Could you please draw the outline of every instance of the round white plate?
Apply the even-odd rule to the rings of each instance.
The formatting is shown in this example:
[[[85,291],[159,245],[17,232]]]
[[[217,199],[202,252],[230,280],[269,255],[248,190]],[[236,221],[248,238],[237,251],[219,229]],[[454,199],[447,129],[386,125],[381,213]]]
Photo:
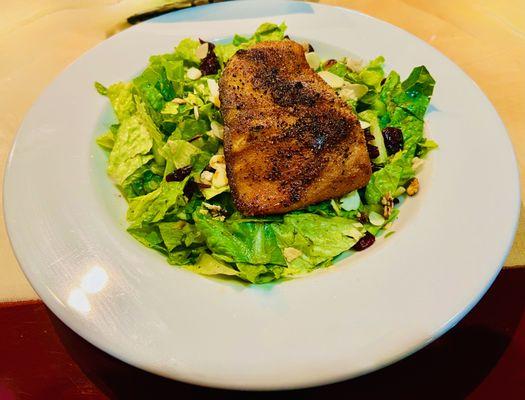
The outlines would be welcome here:
[[[172,13],[128,29],[97,46],[65,70],[43,93],[23,122],[12,151],[5,178],[5,214],[10,238],[21,266],[41,298],[62,321],[93,344],[120,359],[151,372],[188,382],[225,388],[270,389],[311,386],[345,379],[385,366],[421,348],[452,327],[480,299],[497,274],[511,245],[519,211],[519,188],[516,161],[503,124],[484,94],[457,66],[433,48],[399,28],[353,11],[311,4],[267,1],[224,3]],[[432,154],[421,177],[422,192],[404,204],[392,236],[320,273],[274,285],[252,286],[211,279],[169,266],[163,257],[139,244],[125,231],[124,202],[105,174],[105,154],[94,145],[94,139],[112,119],[106,99],[94,92],[94,80],[107,84],[128,79],[144,68],[150,55],[169,51],[184,37],[219,39],[253,32],[260,23],[286,21],[290,36],[310,41],[323,56],[340,56],[346,52],[368,59],[384,54],[388,69],[396,69],[404,78],[415,65],[425,64],[438,82],[427,119],[429,136],[438,141],[441,148]]]

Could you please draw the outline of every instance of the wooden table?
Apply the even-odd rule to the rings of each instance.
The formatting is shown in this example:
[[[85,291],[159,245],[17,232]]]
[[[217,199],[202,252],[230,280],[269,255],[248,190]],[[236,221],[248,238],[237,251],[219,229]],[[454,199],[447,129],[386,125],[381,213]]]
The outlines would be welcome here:
[[[351,8],[390,22],[416,35],[441,51],[466,71],[486,93],[503,119],[510,134],[520,163],[522,194],[525,194],[525,2],[521,0],[458,0],[454,1],[398,0],[322,0],[318,2]],[[45,86],[69,64],[88,49],[129,25],[124,22],[128,16],[144,10],[146,5],[159,4],[164,0],[127,0],[117,2],[113,0],[3,0],[0,22],[0,163],[3,167],[16,132],[27,110]],[[506,289],[499,289],[498,296],[487,299],[497,313],[498,307],[512,308],[512,321],[504,333],[510,343],[518,336],[517,353],[510,354],[520,362],[508,365],[525,364],[523,341],[525,326],[523,319],[523,295],[515,295],[520,301],[507,303],[504,294],[524,282],[522,268],[502,273],[498,281]],[[0,272],[0,301],[38,299],[21,272],[10,247],[1,215],[0,232],[0,253],[2,257]],[[40,333],[56,326],[59,332],[49,343],[50,348],[64,353],[61,363],[71,363],[71,349],[60,341],[60,331],[72,343],[81,346],[82,341],[50,315],[40,303],[22,305],[27,308],[26,318],[15,333],[23,336],[32,332],[28,324],[37,324]],[[518,268],[525,266],[525,225],[522,211],[522,218],[515,244],[505,266]],[[498,323],[488,315],[480,314],[480,320],[489,329]],[[19,312],[4,305],[0,314],[0,325],[7,314]],[[0,340],[14,340],[13,331],[3,330]],[[432,356],[419,364],[424,370],[433,360]],[[495,357],[487,368],[502,367]],[[0,361],[0,379],[6,371],[6,364]],[[136,377],[141,373],[125,371],[124,376]],[[523,367],[519,372],[523,383],[525,379]],[[409,367],[408,372],[413,373],[417,368]],[[138,382],[150,382],[149,378],[144,378]],[[457,351],[454,346],[446,351]],[[0,399],[4,399],[0,386]],[[3,349],[0,344],[0,358]]]

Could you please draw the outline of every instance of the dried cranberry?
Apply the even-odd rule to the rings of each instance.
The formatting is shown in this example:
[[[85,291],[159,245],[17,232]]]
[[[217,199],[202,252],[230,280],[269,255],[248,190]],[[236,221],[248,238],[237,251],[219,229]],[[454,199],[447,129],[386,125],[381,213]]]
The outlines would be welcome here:
[[[374,136],[371,133],[370,127],[366,127],[368,128],[363,129],[364,134],[367,142],[374,140]]]
[[[323,68],[327,70],[328,69],[330,68],[338,62],[334,59],[329,59],[331,60],[327,60],[323,66]]]
[[[192,180],[190,180],[185,186],[183,190],[183,194],[189,199],[191,198],[194,193],[198,190],[198,185]]]
[[[375,236],[368,232],[366,232],[364,236],[360,238],[358,242],[353,246],[353,249],[357,251],[361,251],[366,249],[372,245],[373,245],[375,241]]]
[[[393,127],[385,127],[382,132],[384,139],[385,146],[388,154],[390,155],[394,154],[403,149],[404,145],[403,133],[402,133],[401,129]]]
[[[216,74],[220,68],[220,64],[218,59],[214,51],[215,45],[210,42],[206,42],[200,39],[201,44],[208,43],[208,52],[204,59],[201,60],[200,69],[203,75],[209,75]]]
[[[364,224],[368,222],[368,217],[366,213],[362,212],[360,212],[358,217],[358,221]]]
[[[167,182],[175,182],[173,181],[179,182],[183,180],[191,173],[192,167],[190,166],[186,166],[176,170],[171,173],[167,174],[165,178]]]
[[[211,185],[200,182],[197,185],[199,189],[206,189],[211,187]]]
[[[368,143],[367,146],[367,148],[370,159],[374,159],[377,158],[380,154],[379,150],[375,145]]]

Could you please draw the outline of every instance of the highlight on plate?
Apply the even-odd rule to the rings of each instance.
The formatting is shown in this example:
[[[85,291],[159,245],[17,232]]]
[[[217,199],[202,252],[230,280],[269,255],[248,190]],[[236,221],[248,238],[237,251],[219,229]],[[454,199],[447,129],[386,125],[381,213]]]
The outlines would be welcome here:
[[[285,34],[286,24],[264,23],[249,37],[235,35],[230,43],[215,43],[192,39],[183,39],[171,53],[152,56],[146,69],[130,82],[118,82],[107,87],[97,82],[95,88],[110,101],[118,121],[96,140],[108,154],[108,174],[128,202],[128,232],[142,244],[163,254],[172,265],[205,275],[227,275],[257,284],[299,276],[332,264],[335,257],[349,250],[362,251],[374,244],[376,237],[390,235],[402,201],[418,192],[420,184],[416,176],[427,153],[438,145],[424,135],[424,118],[436,82],[424,66],[415,67],[404,81],[395,71],[385,72],[383,56],[367,62],[351,58],[322,60],[309,43],[296,42]]]

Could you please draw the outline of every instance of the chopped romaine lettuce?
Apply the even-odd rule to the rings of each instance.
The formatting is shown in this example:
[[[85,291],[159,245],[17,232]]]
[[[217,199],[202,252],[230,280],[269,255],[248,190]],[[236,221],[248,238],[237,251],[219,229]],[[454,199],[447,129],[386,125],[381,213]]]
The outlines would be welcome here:
[[[153,154],[149,154],[152,147],[152,139],[141,119],[137,115],[133,115],[122,121],[117,131],[113,147],[109,156],[108,167],[108,174],[114,180],[117,185],[121,185],[125,180],[139,168],[153,158]]]
[[[384,58],[380,56],[366,64],[350,58],[324,63],[316,53],[315,69],[370,129],[373,139],[368,143],[377,147],[380,155],[373,160],[374,173],[366,187],[347,194],[339,199],[331,199],[282,215],[259,217],[244,217],[235,209],[228,182],[218,166],[209,161],[216,155],[222,155],[224,130],[219,105],[218,81],[227,62],[238,50],[246,49],[261,41],[284,40],[286,24],[264,23],[250,36],[235,35],[231,42],[211,45],[208,53],[217,57],[221,68],[206,69],[197,51],[201,43],[194,39],[183,39],[171,53],[151,56],[147,67],[130,82],[119,82],[107,87],[96,81],[95,90],[109,99],[118,122],[97,138],[98,145],[109,153],[107,170],[128,203],[128,232],[140,243],[165,255],[170,264],[204,275],[230,276],[252,283],[261,284],[279,279],[296,277],[332,264],[334,258],[352,248],[367,232],[376,236],[381,235],[397,217],[399,210],[393,206],[394,198],[404,195],[406,187],[423,161],[419,160],[438,145],[424,136],[423,121],[435,83],[425,66],[416,67],[404,82],[394,70],[385,75]],[[382,130],[388,126],[401,129],[405,145],[392,149],[390,140]]]

